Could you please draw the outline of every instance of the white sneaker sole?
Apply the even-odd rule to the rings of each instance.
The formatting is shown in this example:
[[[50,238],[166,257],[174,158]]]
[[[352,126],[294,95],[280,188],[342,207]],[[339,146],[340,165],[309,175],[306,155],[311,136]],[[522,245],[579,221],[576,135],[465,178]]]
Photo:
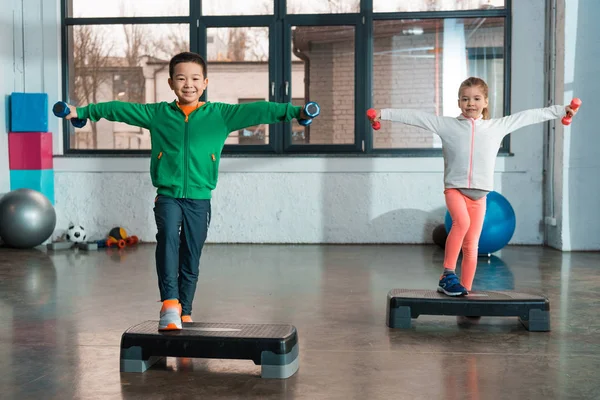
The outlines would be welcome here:
[[[182,322],[179,313],[177,309],[173,310],[168,309],[164,314],[160,316],[159,324],[158,329],[159,331],[168,330],[182,330]]]
[[[469,293],[459,292],[449,292],[447,291],[443,288],[438,286],[437,289],[438,292],[446,294],[446,295],[455,297],[456,296],[461,296],[466,295]]]

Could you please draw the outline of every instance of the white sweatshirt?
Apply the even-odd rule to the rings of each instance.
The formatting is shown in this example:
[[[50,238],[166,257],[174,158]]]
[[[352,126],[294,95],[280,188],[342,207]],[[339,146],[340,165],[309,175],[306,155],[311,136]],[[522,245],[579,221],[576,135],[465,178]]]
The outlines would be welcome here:
[[[547,108],[526,110],[512,115],[496,119],[487,120],[466,118],[461,114],[458,118],[436,116],[432,114],[414,110],[398,109],[381,109],[381,119],[398,122],[427,129],[441,137],[444,161],[444,180],[445,188],[454,188],[477,189],[489,191],[493,190],[494,184],[494,173],[496,157],[503,139],[507,134],[525,126],[565,116],[565,106],[556,105]]]

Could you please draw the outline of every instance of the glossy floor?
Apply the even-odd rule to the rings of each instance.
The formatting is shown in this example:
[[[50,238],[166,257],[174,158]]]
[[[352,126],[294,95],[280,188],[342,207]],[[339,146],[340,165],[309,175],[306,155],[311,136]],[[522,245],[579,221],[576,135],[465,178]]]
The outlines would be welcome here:
[[[145,245],[121,251],[20,251],[0,249],[0,398],[8,399],[393,399],[596,399],[600,390],[600,293],[600,253],[565,253],[538,247],[509,247],[489,260],[481,258],[473,289],[543,292],[551,300],[551,333],[529,333],[513,318],[483,318],[478,325],[458,326],[455,317],[421,316],[410,330],[390,330],[385,326],[386,294],[392,288],[436,288],[443,252],[435,246],[290,246],[210,245],[205,248],[193,316],[197,322],[288,323],[297,326],[300,343],[300,370],[288,380],[261,380],[259,367],[248,361],[169,359],[143,374],[120,374],[119,369],[119,345],[122,332],[138,322],[157,318],[159,308],[153,245]]]

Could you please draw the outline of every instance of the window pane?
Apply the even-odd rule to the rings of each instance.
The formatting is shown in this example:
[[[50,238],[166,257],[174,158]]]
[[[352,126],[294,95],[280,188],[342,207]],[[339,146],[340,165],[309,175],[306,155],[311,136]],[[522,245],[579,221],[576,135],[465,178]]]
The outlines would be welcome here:
[[[294,122],[292,139],[294,144],[354,144],[355,96],[355,28],[351,26],[297,26],[292,28],[292,72],[291,93],[293,98],[300,100],[296,105],[301,105],[309,101],[315,101],[320,105],[321,113],[307,128]]]
[[[242,1],[238,0],[202,0],[202,14],[207,16],[214,15],[269,15],[274,13],[274,0],[246,0]]]
[[[99,2],[98,0],[67,0],[68,14],[69,17],[83,18],[102,17],[136,17],[159,16],[185,16],[189,15],[189,0],[171,0],[167,1],[161,0],[103,0]]]
[[[505,0],[432,0],[428,1],[418,0],[405,0],[401,1],[379,0],[373,0],[373,8],[374,12],[402,12],[435,11],[446,11],[484,9],[505,8]]]
[[[88,104],[116,100],[144,103],[148,103],[174,100],[174,95],[168,85],[168,64],[171,57],[178,52],[189,50],[189,25],[87,25],[69,27],[69,77],[70,103],[77,106],[83,106]],[[150,149],[150,138],[147,130],[121,123],[111,122],[103,119],[95,123],[88,121],[86,126],[71,133],[70,147],[74,149]]]
[[[373,102],[375,108],[398,108],[419,110],[441,116],[457,117],[460,113],[457,102],[460,83],[471,75],[485,79],[489,88],[489,110],[492,118],[503,116],[504,91],[504,18],[472,18],[462,19],[374,21]],[[373,132],[374,148],[438,148],[442,145],[438,136],[428,131],[399,123],[383,121],[380,130]]]
[[[358,13],[360,10],[360,0],[332,0],[318,1],[296,0],[287,0],[287,14],[327,14],[350,13]]]
[[[207,94],[207,99],[214,102],[223,102],[231,104],[239,104],[254,101],[268,101],[270,84],[269,75],[269,30],[265,27],[248,27],[228,28],[207,28],[207,43],[208,71],[209,84]],[[225,144],[269,144],[269,125],[260,125],[247,128],[230,134]]]

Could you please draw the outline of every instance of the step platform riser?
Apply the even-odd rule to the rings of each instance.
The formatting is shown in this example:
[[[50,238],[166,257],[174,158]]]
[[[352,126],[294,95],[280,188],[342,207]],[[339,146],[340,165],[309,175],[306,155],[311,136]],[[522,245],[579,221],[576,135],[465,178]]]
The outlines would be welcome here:
[[[122,335],[120,365],[121,372],[143,373],[153,365],[165,357],[172,357],[251,360],[257,365],[261,365],[261,378],[285,379],[293,375],[299,369],[299,348],[296,328],[290,325],[261,325],[184,323],[184,329],[179,331],[158,332],[158,321],[147,321],[131,328]]]
[[[388,293],[387,304],[386,325],[391,328],[409,329],[412,325],[412,319],[416,319],[421,315],[446,315],[475,317],[479,316],[506,317],[517,317],[522,324],[530,331],[538,331],[545,332],[550,331],[549,301],[546,297],[513,292],[474,292],[468,296],[458,297],[446,296],[433,291],[400,289],[395,289]]]

